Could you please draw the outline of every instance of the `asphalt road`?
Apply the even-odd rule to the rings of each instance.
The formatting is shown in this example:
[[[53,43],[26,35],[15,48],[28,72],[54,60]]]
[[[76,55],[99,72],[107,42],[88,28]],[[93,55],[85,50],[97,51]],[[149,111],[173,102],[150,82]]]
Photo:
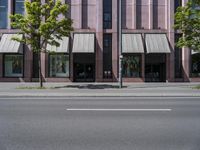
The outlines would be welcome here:
[[[170,97],[166,98],[160,97],[129,98],[127,97],[116,98],[112,97],[108,98],[55,98],[51,97],[43,98],[10,98],[0,97],[0,150],[200,150],[200,98],[186,98]]]

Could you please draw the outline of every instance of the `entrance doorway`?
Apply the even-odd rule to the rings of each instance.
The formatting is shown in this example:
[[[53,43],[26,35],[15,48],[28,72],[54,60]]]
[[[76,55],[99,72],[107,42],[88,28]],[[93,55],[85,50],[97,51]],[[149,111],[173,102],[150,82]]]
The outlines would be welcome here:
[[[74,72],[74,81],[77,82],[94,82],[95,80],[95,55],[93,54],[75,54],[73,55],[74,61],[74,66],[73,64]]]
[[[145,81],[148,82],[165,82],[166,80],[166,54],[148,54],[147,56],[146,54],[145,71]]]

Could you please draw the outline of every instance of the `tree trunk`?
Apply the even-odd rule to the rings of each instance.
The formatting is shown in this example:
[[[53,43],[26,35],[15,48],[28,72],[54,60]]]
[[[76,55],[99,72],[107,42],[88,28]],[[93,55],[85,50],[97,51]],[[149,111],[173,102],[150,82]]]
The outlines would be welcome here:
[[[39,57],[38,62],[39,60],[39,78],[40,88],[44,87],[43,86],[43,80],[41,68],[41,52],[39,52],[39,56],[37,57]]]

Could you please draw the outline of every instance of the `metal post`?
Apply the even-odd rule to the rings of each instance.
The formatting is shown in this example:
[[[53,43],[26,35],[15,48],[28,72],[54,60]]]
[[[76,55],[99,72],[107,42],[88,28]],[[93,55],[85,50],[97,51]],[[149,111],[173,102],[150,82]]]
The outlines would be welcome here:
[[[122,88],[123,87],[122,82],[122,57],[123,59],[122,52],[122,5],[121,0],[118,0],[118,42],[119,58],[119,70],[118,68],[119,74],[119,88]]]

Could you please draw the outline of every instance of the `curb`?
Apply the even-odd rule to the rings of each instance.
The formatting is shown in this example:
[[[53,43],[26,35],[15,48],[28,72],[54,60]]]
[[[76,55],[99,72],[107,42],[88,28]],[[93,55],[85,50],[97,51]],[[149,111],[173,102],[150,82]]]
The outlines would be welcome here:
[[[136,94],[100,94],[102,95],[96,94],[60,94],[62,93],[56,94],[29,94],[25,93],[23,94],[0,94],[0,97],[12,97],[12,98],[16,97],[20,98],[18,97],[63,97],[67,98],[68,97],[148,97],[146,98],[151,97],[195,97],[200,99],[200,94],[144,94],[140,95]]]

